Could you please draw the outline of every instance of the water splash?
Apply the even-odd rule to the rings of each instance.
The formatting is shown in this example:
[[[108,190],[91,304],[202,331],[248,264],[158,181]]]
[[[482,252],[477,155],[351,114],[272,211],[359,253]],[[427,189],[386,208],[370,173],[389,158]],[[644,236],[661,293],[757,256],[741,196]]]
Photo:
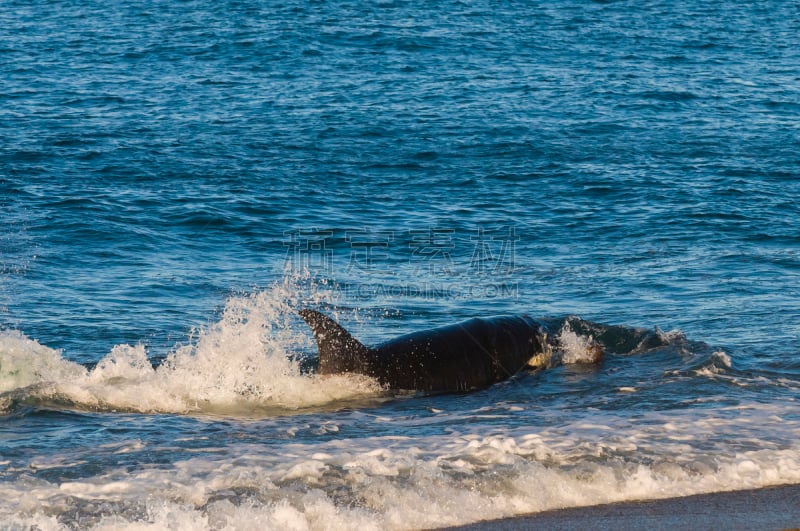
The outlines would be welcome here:
[[[161,365],[153,367],[143,345],[117,345],[91,370],[64,358],[61,352],[44,346],[16,331],[0,333],[0,392],[5,393],[0,407],[7,409],[17,402],[56,402],[80,409],[172,413],[258,414],[273,410],[306,408],[326,405],[337,401],[379,396],[381,389],[377,383],[366,377],[354,375],[322,376],[303,374],[296,356],[310,341],[303,328],[296,325],[298,321],[293,308],[299,297],[297,284],[282,282],[262,291],[229,298],[218,322],[196,332],[196,338],[187,345],[177,346]]]
[[[594,339],[592,335],[581,335],[573,331],[570,321],[566,321],[563,325],[557,337],[558,345],[556,351],[560,364],[594,363],[598,361],[602,358],[602,349]]]

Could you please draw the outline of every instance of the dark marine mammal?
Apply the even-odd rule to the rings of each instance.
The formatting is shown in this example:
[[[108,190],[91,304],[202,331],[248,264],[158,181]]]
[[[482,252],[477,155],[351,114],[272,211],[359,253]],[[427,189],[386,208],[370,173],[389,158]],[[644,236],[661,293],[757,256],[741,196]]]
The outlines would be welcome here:
[[[314,310],[304,309],[299,313],[312,329],[318,346],[320,362],[318,372],[322,374],[357,373],[372,377],[388,388],[437,392],[465,391],[485,387],[508,378],[525,368],[531,359],[546,352],[549,348],[546,329],[543,324],[526,316],[475,318],[453,325],[407,334],[373,347],[367,347],[353,337],[340,325],[327,316]]]

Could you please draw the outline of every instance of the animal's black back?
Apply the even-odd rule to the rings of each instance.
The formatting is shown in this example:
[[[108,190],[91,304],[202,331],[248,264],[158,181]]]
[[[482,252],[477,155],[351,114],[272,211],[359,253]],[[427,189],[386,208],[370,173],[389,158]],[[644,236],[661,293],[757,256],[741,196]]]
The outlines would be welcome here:
[[[453,325],[409,334],[379,345],[374,349],[380,361],[374,374],[383,384],[393,388],[433,391],[463,391],[484,387],[512,376],[524,367],[531,357],[542,350],[541,330],[536,323],[520,317],[502,317],[491,319],[473,319]]]
[[[472,319],[457,324],[405,335],[370,349],[351,336],[343,327],[322,313],[306,308],[299,313],[312,329],[318,345],[320,356],[319,374],[330,374],[352,372],[374,377],[383,385],[393,389],[432,391],[464,391],[484,387],[512,376],[524,367],[533,356],[543,349],[542,326],[527,317],[502,317],[487,319]]]

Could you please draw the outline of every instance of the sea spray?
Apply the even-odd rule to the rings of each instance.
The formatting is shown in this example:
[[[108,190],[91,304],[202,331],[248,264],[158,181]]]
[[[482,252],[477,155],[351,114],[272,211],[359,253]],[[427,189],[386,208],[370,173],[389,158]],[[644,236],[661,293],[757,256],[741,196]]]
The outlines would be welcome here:
[[[379,385],[367,377],[356,375],[339,375],[323,377],[303,373],[296,358],[298,351],[308,344],[308,335],[299,322],[291,303],[296,293],[294,285],[284,282],[254,293],[229,297],[217,323],[200,329],[191,343],[179,346],[159,365],[153,367],[143,345],[117,345],[90,370],[63,357],[61,352],[44,346],[16,331],[0,332],[0,390],[20,392],[21,387],[29,390],[21,393],[26,401],[49,400],[62,401],[77,409],[158,413],[191,413],[250,414],[261,409],[290,410],[319,406],[345,400],[378,396],[381,390]]]

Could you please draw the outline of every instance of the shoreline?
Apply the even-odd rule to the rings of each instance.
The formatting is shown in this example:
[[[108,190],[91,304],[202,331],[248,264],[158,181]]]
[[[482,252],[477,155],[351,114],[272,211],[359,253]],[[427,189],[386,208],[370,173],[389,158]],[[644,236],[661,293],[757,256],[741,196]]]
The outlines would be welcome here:
[[[630,501],[591,506],[560,509],[496,520],[490,520],[442,529],[464,531],[505,531],[529,529],[565,530],[582,529],[646,529],[650,530],[711,529],[741,529],[778,530],[800,528],[800,483],[762,488],[721,492],[645,501]]]

